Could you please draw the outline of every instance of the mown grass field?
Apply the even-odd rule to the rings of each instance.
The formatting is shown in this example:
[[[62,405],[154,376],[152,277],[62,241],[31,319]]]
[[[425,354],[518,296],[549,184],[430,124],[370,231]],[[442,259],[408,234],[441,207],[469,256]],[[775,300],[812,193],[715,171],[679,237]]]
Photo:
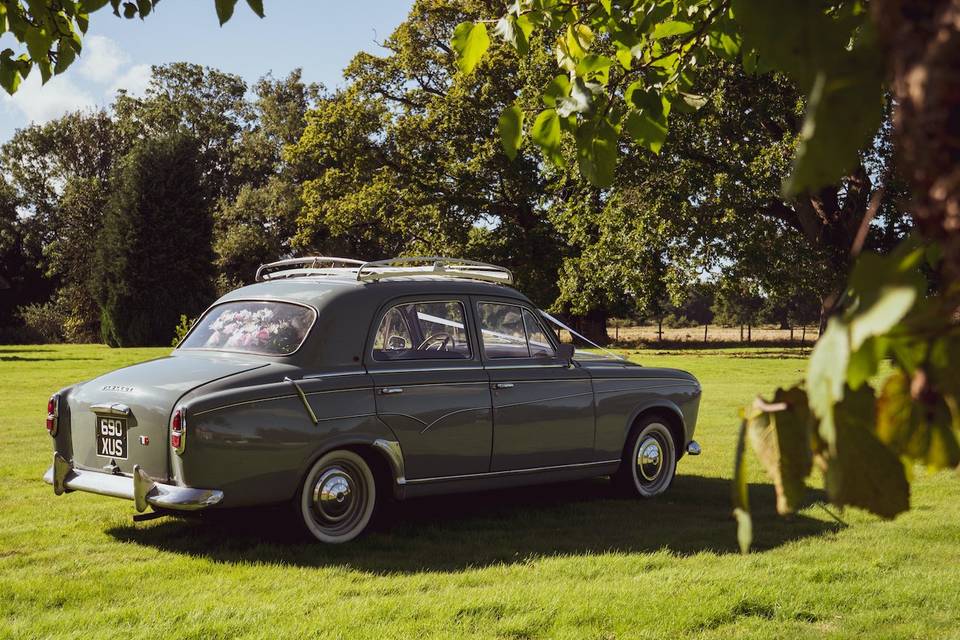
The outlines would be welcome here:
[[[960,637],[960,477],[918,473],[911,512],[890,523],[847,510],[843,527],[815,504],[788,522],[774,515],[772,488],[752,462],[756,549],[749,557],[738,554],[729,504],[729,476],[738,408],[755,394],[799,377],[805,361],[789,350],[629,352],[643,364],[685,367],[701,379],[705,393],[697,437],[705,454],[681,461],[678,478],[667,497],[645,502],[613,498],[602,480],[513,491],[412,501],[375,532],[349,545],[332,547],[311,543],[292,528],[282,512],[265,510],[203,520],[161,519],[134,525],[132,503],[76,493],[57,498],[40,479],[50,460],[50,443],[43,426],[46,397],[59,387],[113,368],[165,353],[167,349],[113,350],[98,346],[0,347],[0,638],[542,638],[802,638],[806,637],[907,638]]]

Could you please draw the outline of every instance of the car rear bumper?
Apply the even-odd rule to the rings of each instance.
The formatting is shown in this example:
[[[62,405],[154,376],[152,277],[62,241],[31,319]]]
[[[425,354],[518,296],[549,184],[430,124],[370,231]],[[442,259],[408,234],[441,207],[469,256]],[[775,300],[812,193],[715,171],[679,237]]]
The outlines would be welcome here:
[[[224,498],[223,492],[218,490],[183,487],[158,483],[151,479],[143,470],[136,465],[132,476],[110,474],[96,471],[76,469],[58,453],[54,453],[53,464],[44,475],[44,481],[53,486],[56,496],[69,491],[82,491],[134,501],[137,511],[142,512],[150,505],[157,508],[187,511],[201,510],[219,504]]]

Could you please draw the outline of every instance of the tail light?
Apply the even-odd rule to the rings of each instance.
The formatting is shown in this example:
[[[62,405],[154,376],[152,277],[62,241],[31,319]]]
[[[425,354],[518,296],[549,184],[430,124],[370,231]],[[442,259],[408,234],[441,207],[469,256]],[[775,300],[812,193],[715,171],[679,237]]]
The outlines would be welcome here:
[[[182,453],[185,445],[186,421],[186,412],[184,407],[178,407],[172,415],[170,427],[170,446],[178,453]]]
[[[56,436],[58,429],[59,407],[60,398],[59,394],[54,394],[49,398],[47,406],[46,429],[51,436]]]

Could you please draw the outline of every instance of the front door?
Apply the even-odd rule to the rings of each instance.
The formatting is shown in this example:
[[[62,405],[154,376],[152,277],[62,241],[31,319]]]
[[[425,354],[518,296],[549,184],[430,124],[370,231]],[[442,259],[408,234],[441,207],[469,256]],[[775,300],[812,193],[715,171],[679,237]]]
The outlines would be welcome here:
[[[595,425],[593,388],[590,377],[585,371],[560,360],[557,356],[555,342],[533,310],[514,302],[479,300],[476,305],[477,324],[480,330],[485,365],[489,374],[492,393],[494,432],[491,471],[499,471],[548,467],[593,461]]]
[[[416,479],[489,472],[492,435],[492,414],[489,381],[480,361],[478,345],[467,322],[467,298],[450,296],[437,300],[406,299],[390,303],[379,318],[367,364],[375,384],[377,415],[397,436],[403,450],[406,478]]]

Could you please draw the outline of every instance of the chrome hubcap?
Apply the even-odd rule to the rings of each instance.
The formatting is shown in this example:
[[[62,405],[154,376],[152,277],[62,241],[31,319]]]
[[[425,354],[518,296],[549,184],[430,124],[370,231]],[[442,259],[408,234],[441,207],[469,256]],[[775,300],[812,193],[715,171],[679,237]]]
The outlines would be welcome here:
[[[639,475],[644,481],[651,482],[657,479],[661,472],[663,465],[663,455],[662,446],[658,439],[653,436],[649,436],[642,441],[639,446],[636,464]]]
[[[355,504],[355,482],[349,473],[341,467],[333,467],[324,471],[318,479],[315,485],[313,495],[313,507],[322,522],[330,524],[338,523],[350,514]]]

